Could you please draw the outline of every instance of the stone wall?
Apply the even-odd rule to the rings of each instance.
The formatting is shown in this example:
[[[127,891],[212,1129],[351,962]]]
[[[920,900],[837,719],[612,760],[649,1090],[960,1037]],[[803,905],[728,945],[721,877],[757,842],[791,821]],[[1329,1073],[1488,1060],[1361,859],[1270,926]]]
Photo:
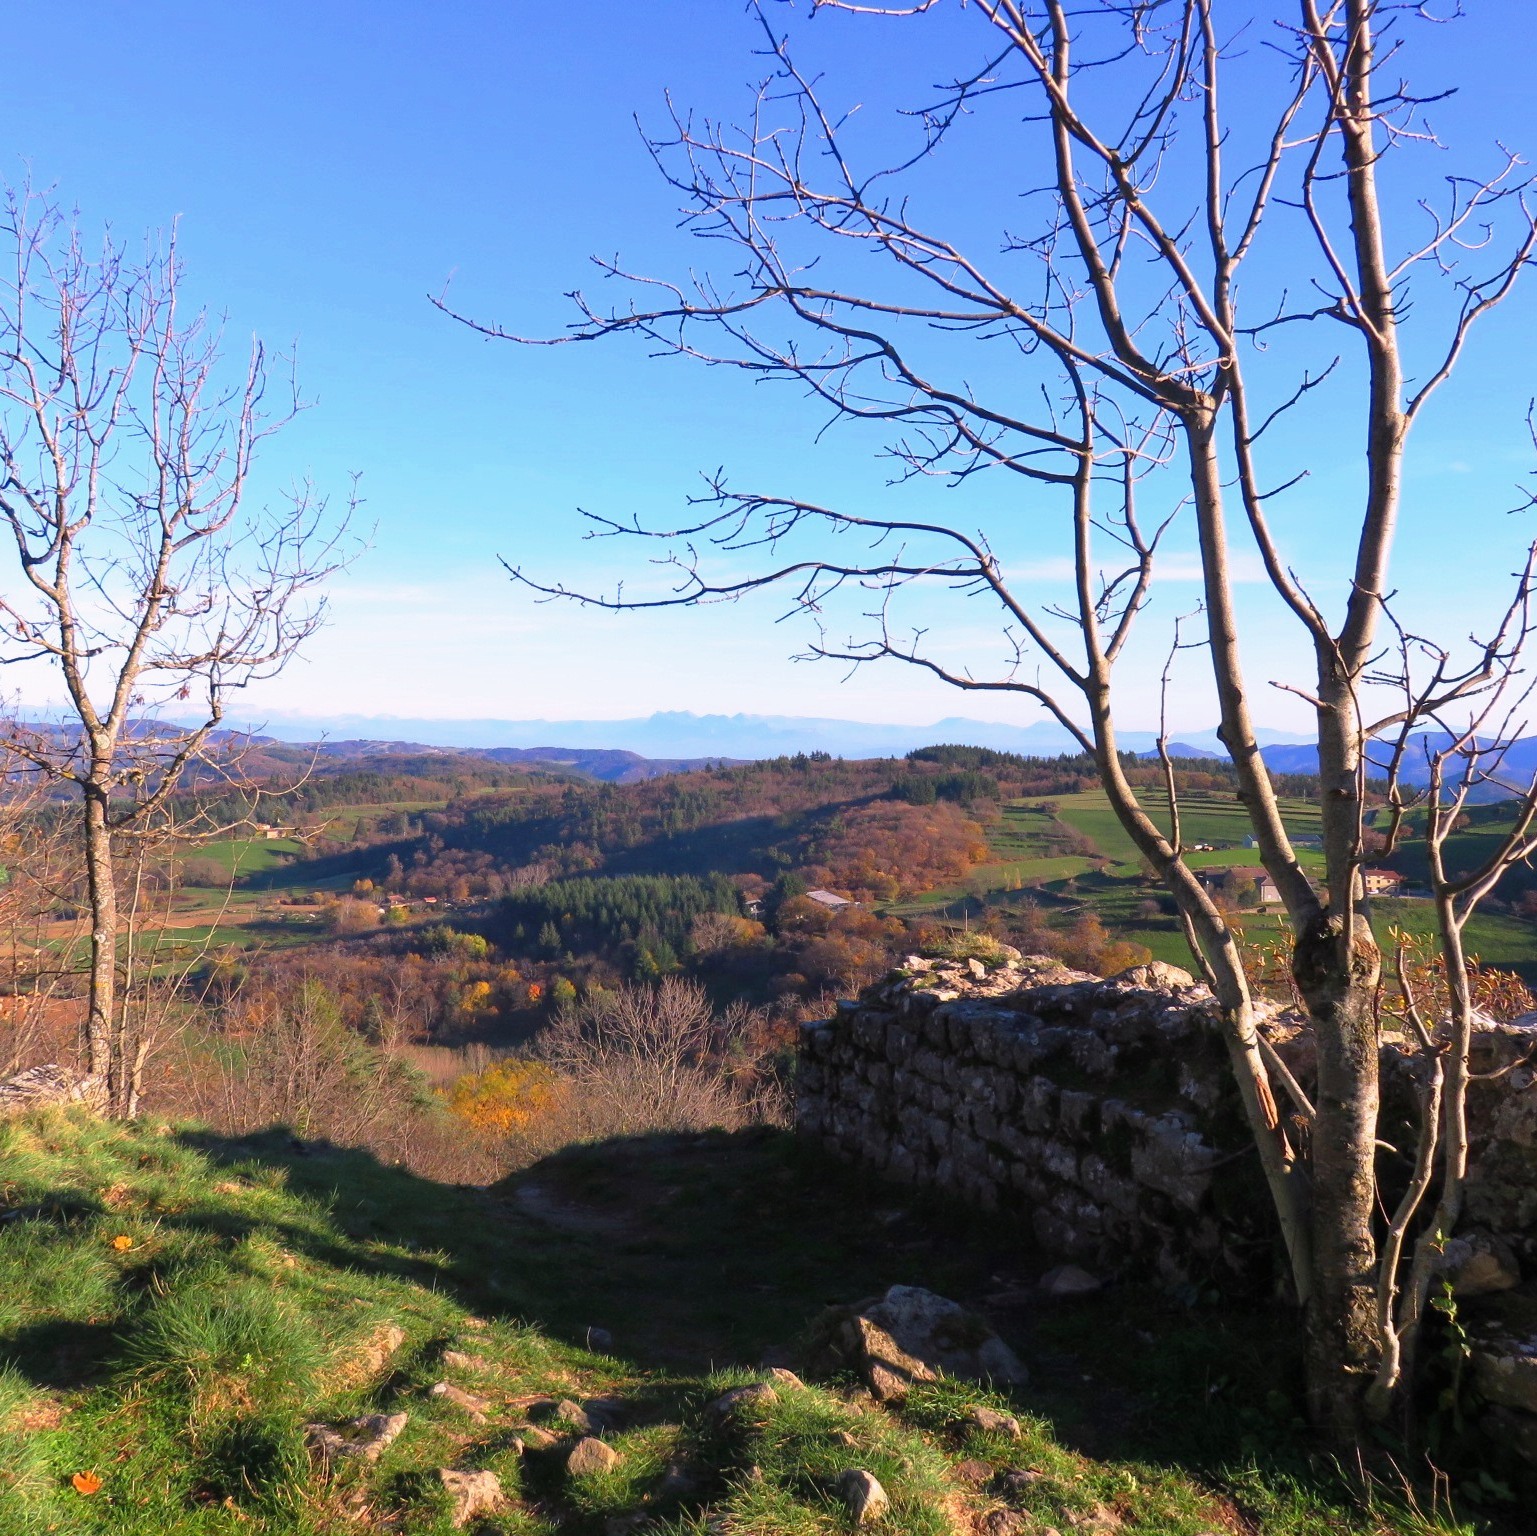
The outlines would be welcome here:
[[[1233,1111],[1226,1056],[1209,992],[1175,967],[1152,965],[1103,982],[1045,960],[1006,952],[1004,964],[934,962],[910,956],[905,969],[804,1032],[797,1081],[797,1126],[848,1158],[873,1166],[900,1182],[951,1193],[984,1210],[1009,1210],[1030,1222],[1045,1254],[1105,1273],[1153,1273],[1173,1283],[1253,1284],[1272,1270],[1272,1240],[1255,1158]]]
[[[1274,1286],[1282,1267],[1272,1210],[1241,1115],[1211,994],[1182,970],[1154,963],[1101,981],[1001,946],[989,964],[908,957],[905,967],[803,1033],[797,1080],[797,1127],[844,1157],[874,1167],[890,1178],[1029,1223],[1046,1259],[1083,1265],[1104,1278],[1153,1277],[1178,1287],[1252,1293]],[[1470,1348],[1471,1407],[1486,1438],[1530,1467],[1537,1467],[1537,1015],[1481,1028],[1475,1037],[1469,1115],[1472,1146],[1463,1225],[1446,1247],[1442,1274],[1454,1291]],[[1404,1042],[1389,1035],[1383,1039],[1384,1139],[1394,1147],[1378,1163],[1384,1199],[1391,1204],[1409,1169],[1417,1132],[1414,1082],[1424,1063]],[[1306,1090],[1311,1090],[1312,1047],[1305,1018],[1270,1007],[1260,1027]]]
[[[1103,981],[1000,947],[991,964],[909,958],[903,969],[804,1032],[797,1083],[797,1124],[841,1155],[877,1168],[896,1181],[954,1195],[983,1210],[1007,1210],[1030,1223],[1045,1255],[1111,1274],[1137,1274],[1231,1290],[1274,1280],[1277,1254],[1270,1206],[1238,1104],[1211,993],[1182,970],[1154,963]],[[1537,1274],[1537,1086],[1530,1056],[1537,1051],[1537,1019],[1480,1030],[1474,1068],[1489,1074],[1469,1102],[1476,1144],[1467,1198],[1468,1243],[1505,1275]],[[1391,1037],[1384,1040],[1385,1136],[1412,1153],[1415,1055]],[[1311,1042],[1301,1017],[1271,1007],[1261,1027],[1305,1086],[1311,1078]],[[1387,1156],[1381,1170],[1389,1199],[1398,1161]]]

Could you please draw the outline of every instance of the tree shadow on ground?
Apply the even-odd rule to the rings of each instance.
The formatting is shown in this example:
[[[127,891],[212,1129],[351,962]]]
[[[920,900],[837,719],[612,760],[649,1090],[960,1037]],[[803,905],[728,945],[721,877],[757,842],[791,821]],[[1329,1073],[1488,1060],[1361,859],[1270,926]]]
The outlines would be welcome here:
[[[1192,1306],[1148,1288],[1118,1286],[1083,1298],[1046,1299],[1032,1284],[1043,1264],[1025,1224],[1013,1217],[983,1216],[885,1184],[778,1130],[643,1136],[564,1150],[487,1189],[440,1185],[359,1151],[302,1141],[280,1128],[236,1139],[189,1131],[181,1139],[223,1166],[281,1168],[290,1189],[325,1202],[346,1242],[298,1227],[273,1230],[286,1246],[325,1261],[394,1275],[447,1291],[472,1310],[537,1325],[555,1337],[654,1368],[690,1372],[788,1359],[805,1327],[824,1307],[878,1294],[893,1284],[921,1285],[980,1309],[1031,1366],[1032,1384],[1016,1394],[1022,1409],[1051,1419],[1063,1439],[1093,1456],[1166,1460],[1213,1467],[1280,1458],[1303,1473],[1307,1451],[1289,1335],[1273,1308]]]

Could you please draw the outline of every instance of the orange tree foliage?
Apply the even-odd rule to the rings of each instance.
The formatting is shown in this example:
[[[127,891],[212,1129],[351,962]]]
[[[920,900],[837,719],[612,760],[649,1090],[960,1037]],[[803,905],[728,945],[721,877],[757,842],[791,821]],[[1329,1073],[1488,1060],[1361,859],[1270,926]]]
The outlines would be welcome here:
[[[508,1136],[526,1128],[535,1117],[551,1108],[558,1096],[559,1084],[554,1072],[543,1063],[513,1058],[459,1078],[448,1093],[449,1109],[474,1129],[486,1134]]]
[[[988,850],[982,827],[951,802],[917,805],[895,801],[877,801],[838,812],[807,849],[808,873],[863,899],[888,900],[919,893],[961,878],[973,865],[986,861]]]

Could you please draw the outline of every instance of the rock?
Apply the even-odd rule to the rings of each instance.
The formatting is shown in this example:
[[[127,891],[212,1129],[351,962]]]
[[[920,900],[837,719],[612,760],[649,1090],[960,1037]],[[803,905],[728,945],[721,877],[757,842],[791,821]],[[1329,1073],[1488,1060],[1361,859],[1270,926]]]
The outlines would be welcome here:
[[[458,1471],[450,1469],[439,1469],[437,1476],[452,1501],[451,1522],[457,1528],[463,1528],[482,1515],[495,1513],[505,1502],[500,1482],[495,1474],[487,1470]]]
[[[1046,1474],[1034,1469],[1018,1468],[1010,1468],[999,1475],[998,1484],[1000,1492],[1008,1496],[1018,1498],[1025,1496],[1033,1486],[1042,1481]]]
[[[837,1482],[837,1492],[847,1505],[856,1524],[871,1523],[881,1518],[889,1508],[889,1498],[879,1481],[868,1470],[850,1469],[841,1474]]]
[[[1122,1529],[1124,1523],[1121,1516],[1105,1504],[1096,1504],[1086,1511],[1075,1512],[1067,1517],[1068,1524],[1075,1531],[1088,1533],[1088,1536],[1112,1536]]]
[[[1537,1467],[1537,1416],[1496,1408],[1491,1410],[1481,1423],[1481,1429],[1489,1440],[1511,1450],[1517,1457],[1531,1466]]]
[[[488,1367],[488,1363],[483,1357],[445,1348],[441,1357],[443,1364],[449,1368],[475,1372],[484,1372]]]
[[[1521,1276],[1519,1266],[1509,1245],[1502,1240],[1480,1232],[1470,1232],[1453,1238],[1445,1244],[1440,1268],[1460,1300],[1512,1290],[1520,1283]]]
[[[954,1302],[918,1287],[893,1285],[879,1302],[859,1305],[859,1313],[888,1334],[903,1354],[919,1361],[932,1373],[1021,1385],[1029,1375],[1016,1355],[981,1318]]]
[[[405,1342],[407,1335],[404,1329],[394,1324],[384,1324],[376,1328],[343,1358],[338,1372],[342,1386],[355,1386],[372,1380],[381,1374]]]
[[[590,1422],[595,1426],[595,1430],[617,1428],[625,1422],[628,1412],[626,1402],[620,1397],[603,1397],[590,1399],[583,1402],[582,1407]]]
[[[787,1368],[779,1366],[769,1368],[768,1375],[771,1383],[780,1387],[790,1390],[805,1390],[805,1384],[797,1374]]]
[[[696,1492],[699,1486],[699,1480],[696,1474],[684,1464],[675,1462],[668,1465],[654,1491],[658,1500],[685,1499]]]
[[[621,1458],[615,1450],[604,1442],[592,1436],[583,1436],[573,1445],[566,1459],[566,1471],[572,1477],[583,1477],[605,1472],[617,1465]]]
[[[106,1086],[101,1078],[78,1074],[58,1064],[48,1064],[33,1067],[0,1082],[0,1116],[12,1115],[44,1105],[79,1103],[99,1111],[106,1109]]]
[[[1033,1529],[1033,1523],[1027,1516],[1015,1511],[1003,1509],[995,1509],[982,1516],[976,1527],[981,1536],[1024,1536]]]
[[[960,1461],[954,1468],[956,1476],[975,1487],[980,1487],[988,1483],[993,1475],[993,1468],[988,1462],[972,1459]]]
[[[914,1383],[936,1380],[936,1373],[920,1360],[902,1350],[892,1336],[863,1316],[856,1314],[844,1319],[835,1332],[822,1359],[835,1370],[847,1365],[857,1371],[875,1398],[882,1403],[902,1398]]]
[[[428,1396],[446,1401],[461,1409],[477,1422],[484,1422],[491,1404],[489,1400],[476,1394],[465,1391],[447,1381],[437,1383],[428,1389]]]
[[[586,1330],[586,1347],[593,1352],[602,1354],[611,1351],[613,1343],[613,1336],[609,1330],[599,1327],[591,1327]]]
[[[1102,1289],[1102,1281],[1076,1265],[1066,1264],[1049,1269],[1041,1277],[1038,1288],[1047,1296],[1062,1297],[1090,1294]]]
[[[525,1450],[537,1452],[549,1450],[557,1444],[556,1437],[538,1426],[526,1426],[518,1432]]]
[[[744,1412],[764,1408],[778,1401],[778,1393],[768,1383],[754,1383],[727,1391],[711,1403],[708,1410],[710,1417],[719,1423]]]
[[[980,959],[972,958],[966,962],[967,970],[972,979],[980,981],[986,979],[988,975],[988,968]]]
[[[376,1461],[406,1427],[408,1415],[404,1412],[390,1415],[380,1414],[364,1415],[338,1427],[318,1422],[304,1426],[304,1437],[311,1451],[328,1465],[339,1458],[355,1457],[371,1463]]]
[[[1515,1409],[1537,1415],[1537,1333],[1520,1337],[1491,1332],[1475,1335],[1472,1343],[1471,1358],[1476,1386],[1486,1401],[1496,1406]]]
[[[582,1405],[570,1399],[564,1399],[557,1404],[553,1416],[580,1435],[587,1436],[592,1434],[596,1427],[592,1419]]]
[[[1115,975],[1111,980],[1152,990],[1179,990],[1196,985],[1196,979],[1189,971],[1165,962],[1155,960],[1131,967]]]
[[[984,1406],[974,1406],[966,1414],[962,1423],[986,1433],[1001,1434],[1008,1438],[1018,1440],[1022,1438],[1022,1427],[1016,1417]]]

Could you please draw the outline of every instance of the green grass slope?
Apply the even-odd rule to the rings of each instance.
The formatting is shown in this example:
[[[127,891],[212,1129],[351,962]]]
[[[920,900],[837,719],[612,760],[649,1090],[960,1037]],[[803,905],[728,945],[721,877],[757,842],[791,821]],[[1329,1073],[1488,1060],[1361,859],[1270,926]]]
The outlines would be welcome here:
[[[1002,1324],[1031,1359],[1035,1384],[1009,1397],[950,1381],[916,1390],[900,1409],[879,1408],[847,1382],[778,1387],[775,1399],[722,1415],[710,1407],[726,1388],[764,1379],[761,1351],[790,1340],[821,1306],[907,1280],[970,1298],[1029,1264],[1013,1233],[968,1232],[811,1155],[782,1133],[656,1139],[564,1154],[495,1191],[439,1187],[365,1157],[273,1133],[232,1143],[188,1129],[109,1126],[73,1112],[0,1123],[0,1535],[387,1532],[424,1536],[454,1528],[441,1469],[494,1472],[505,1503],[468,1528],[511,1536],[596,1536],[641,1529],[656,1535],[832,1536],[851,1527],[836,1481],[851,1466],[875,1473],[892,1499],[875,1531],[930,1536],[1060,1529],[1143,1536],[1359,1536],[1423,1528],[1399,1509],[1348,1504],[1340,1487],[1301,1457],[1267,1322],[1202,1315],[1136,1293],[1027,1312]],[[316,1461],[303,1427],[403,1412],[406,1426],[376,1460]],[[571,1474],[557,1404],[586,1402],[618,1460],[608,1470]],[[1020,1438],[962,1425],[973,1406],[1002,1408],[1020,1418]],[[581,1347],[596,1321],[613,1330],[613,1356]]]

